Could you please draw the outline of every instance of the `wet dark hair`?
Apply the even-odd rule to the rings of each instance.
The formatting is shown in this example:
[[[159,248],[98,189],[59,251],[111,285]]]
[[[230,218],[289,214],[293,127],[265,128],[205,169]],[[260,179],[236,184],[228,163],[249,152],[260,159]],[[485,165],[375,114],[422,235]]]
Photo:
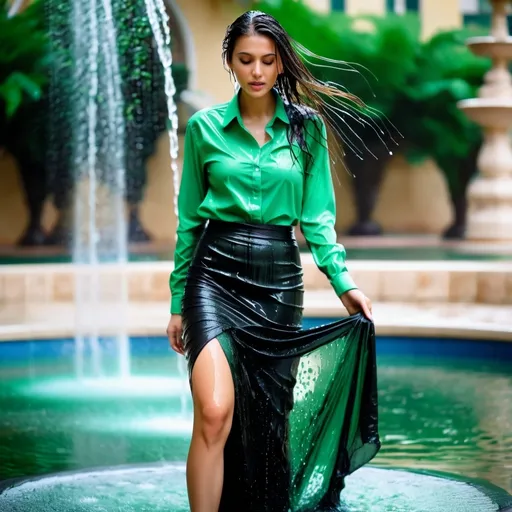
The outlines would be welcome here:
[[[288,137],[290,144],[297,142],[306,155],[308,166],[311,155],[306,137],[309,126],[313,126],[317,136],[322,138],[322,122],[339,136],[340,140],[351,145],[350,140],[340,131],[337,120],[343,122],[343,116],[359,116],[358,111],[365,110],[364,102],[335,84],[323,82],[315,77],[306,66],[300,54],[304,55],[304,61],[311,57],[325,61],[330,65],[338,63],[348,68],[346,63],[317,56],[292,39],[278,21],[271,15],[258,11],[248,11],[236,19],[227,29],[222,46],[222,59],[227,70],[232,58],[237,39],[245,35],[260,35],[268,37],[275,42],[278,54],[282,64],[282,71],[278,76],[275,88],[283,99],[290,122]],[[362,124],[366,124],[362,116]],[[306,123],[310,119],[314,123]]]

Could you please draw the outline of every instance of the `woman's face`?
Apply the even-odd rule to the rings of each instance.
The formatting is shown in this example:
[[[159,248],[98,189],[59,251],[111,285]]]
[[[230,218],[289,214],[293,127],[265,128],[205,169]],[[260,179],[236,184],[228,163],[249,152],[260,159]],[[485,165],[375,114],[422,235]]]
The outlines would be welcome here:
[[[246,35],[238,38],[235,44],[230,66],[240,86],[245,93],[251,97],[256,98],[260,98],[266,95],[274,87],[281,66],[274,41],[266,36],[258,35]]]

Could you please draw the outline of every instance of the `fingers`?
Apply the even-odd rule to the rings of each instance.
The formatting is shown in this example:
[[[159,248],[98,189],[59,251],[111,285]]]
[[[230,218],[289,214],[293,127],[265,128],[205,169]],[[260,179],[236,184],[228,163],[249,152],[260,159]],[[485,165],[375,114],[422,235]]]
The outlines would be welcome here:
[[[182,332],[175,328],[171,328],[168,332],[168,337],[171,348],[176,352],[184,356],[184,349],[182,339]]]
[[[362,301],[361,308],[363,312],[364,315],[371,321],[373,321],[372,310],[372,305],[371,301],[368,297],[364,297],[364,300]]]
[[[183,344],[181,340],[182,339],[176,339],[171,344],[171,348],[176,352],[181,355],[184,355],[184,351]]]
[[[372,305],[371,300],[367,297],[358,289],[353,289],[355,290],[350,290],[341,295],[340,298],[349,315],[356,315],[354,314],[362,313],[368,320],[373,321],[372,309]]]
[[[174,350],[181,355],[184,355],[184,350],[182,336],[181,332],[179,332],[176,337],[175,342]]]

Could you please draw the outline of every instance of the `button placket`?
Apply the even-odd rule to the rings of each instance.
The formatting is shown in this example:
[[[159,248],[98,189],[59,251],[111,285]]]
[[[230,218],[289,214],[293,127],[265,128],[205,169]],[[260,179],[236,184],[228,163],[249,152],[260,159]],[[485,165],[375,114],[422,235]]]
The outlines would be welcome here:
[[[256,200],[258,215],[258,220],[260,223],[263,221],[262,214],[262,203],[261,199],[262,191],[262,174],[261,169],[263,155],[262,157],[263,150],[264,149],[260,148],[258,154],[258,158],[256,164],[256,173],[258,180],[258,185],[255,190],[256,194],[255,200]]]
[[[259,156],[261,151],[259,147],[257,151],[254,155],[253,162],[253,182],[251,198],[251,206],[253,220],[258,218],[257,212],[259,207],[258,202],[258,188],[260,184],[259,173]]]

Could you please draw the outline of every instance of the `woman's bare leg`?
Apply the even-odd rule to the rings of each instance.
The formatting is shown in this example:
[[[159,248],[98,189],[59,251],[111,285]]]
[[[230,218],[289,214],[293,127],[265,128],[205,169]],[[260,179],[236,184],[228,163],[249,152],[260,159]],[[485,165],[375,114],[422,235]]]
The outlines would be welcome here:
[[[194,418],[192,438],[187,463],[187,484],[191,512],[217,512],[219,507],[223,484],[224,463],[223,454],[225,444],[231,428],[234,406],[234,387],[230,368],[225,355],[217,339],[213,339],[200,353],[194,365],[192,373],[192,391],[194,406]]]

